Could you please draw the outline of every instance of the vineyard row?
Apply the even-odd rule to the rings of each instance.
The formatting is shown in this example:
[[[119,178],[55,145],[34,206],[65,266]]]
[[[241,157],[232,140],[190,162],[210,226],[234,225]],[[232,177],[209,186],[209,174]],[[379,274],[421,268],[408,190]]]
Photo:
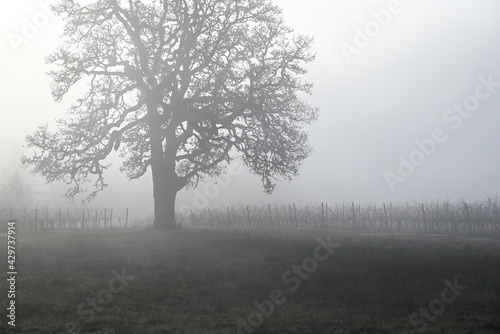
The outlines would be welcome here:
[[[221,207],[187,211],[177,213],[177,223],[186,228],[215,228],[220,227],[243,228],[332,228],[390,230],[409,230],[427,232],[439,232],[469,234],[500,233],[500,202],[496,199],[488,199],[481,202],[468,203],[464,202],[441,202],[393,204],[391,203],[379,205],[370,204],[342,203],[334,204],[322,203],[318,205],[274,205]],[[34,229],[78,229],[101,228],[130,228],[151,226],[154,220],[151,216],[140,221],[129,221],[129,209],[118,212],[106,208],[92,209],[88,208],[74,209],[46,208],[0,209],[0,222],[4,223],[10,220],[17,220],[19,228]]]

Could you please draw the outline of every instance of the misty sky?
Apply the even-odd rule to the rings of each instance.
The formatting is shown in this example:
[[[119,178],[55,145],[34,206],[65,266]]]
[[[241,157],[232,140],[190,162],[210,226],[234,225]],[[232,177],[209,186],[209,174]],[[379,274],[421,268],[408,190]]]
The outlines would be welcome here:
[[[320,108],[320,119],[308,129],[314,153],[301,167],[299,177],[290,182],[280,182],[272,196],[264,194],[258,177],[247,174],[244,168],[218,183],[217,187],[200,184],[197,198],[192,190],[183,191],[178,197],[178,204],[186,206],[274,203],[400,202],[439,199],[479,199],[500,194],[500,4],[498,0],[425,0],[421,1],[327,0],[294,1],[280,0],[274,2],[283,8],[286,22],[297,32],[314,36],[313,50],[316,54],[316,61],[308,66],[307,80],[314,84],[313,95],[305,98],[314,106]],[[0,125],[0,170],[15,168],[13,158],[21,154],[24,137],[43,124],[52,124],[81,93],[74,89],[59,105],[52,101],[50,90],[50,78],[45,74],[49,69],[43,60],[57,45],[62,26],[59,18],[45,15],[43,1],[25,0],[6,3],[1,14],[1,88],[3,104]],[[152,211],[152,187],[150,173],[138,181],[128,182],[124,176],[113,173],[109,178],[109,189],[97,197],[100,206],[127,207],[147,215]],[[13,36],[23,37],[23,26],[36,19],[37,31],[27,30],[31,35],[15,48],[12,42]],[[56,196],[64,189],[39,187]]]

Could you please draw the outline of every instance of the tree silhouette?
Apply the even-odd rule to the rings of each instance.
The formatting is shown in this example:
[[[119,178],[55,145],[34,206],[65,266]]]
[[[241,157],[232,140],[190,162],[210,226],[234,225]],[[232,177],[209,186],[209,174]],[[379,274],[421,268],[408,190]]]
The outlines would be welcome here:
[[[17,171],[15,171],[9,181],[3,184],[0,194],[0,206],[7,207],[18,207],[18,208],[31,206],[35,200],[33,190],[28,186],[26,186],[21,177]]]
[[[72,186],[65,195],[72,197],[83,191],[82,185],[92,179],[94,190],[87,196],[89,200],[106,187],[104,172],[110,165],[103,162],[113,150],[120,150],[123,161],[120,169],[132,180],[152,171],[155,220],[154,227],[175,227],[175,198],[178,191],[187,186],[196,186],[204,176],[219,176],[233,159],[241,158],[251,172],[261,177],[265,191],[272,192],[277,180],[297,175],[298,166],[310,153],[306,134],[302,128],[316,119],[318,113],[298,96],[303,93],[310,94],[311,85],[300,78],[306,72],[303,66],[315,58],[310,52],[311,38],[295,34],[284,23],[280,9],[267,0],[154,0],[144,1],[99,0],[83,5],[74,0],[62,0],[53,6],[54,11],[66,19],[62,45],[48,59],[49,63],[57,65],[59,69],[49,72],[53,80],[52,92],[55,100],[59,102],[76,83],[88,84],[88,91],[70,107],[67,118],[58,120],[58,132],[52,134],[45,125],[26,138],[28,146],[36,152],[23,158],[23,163],[48,181],[63,180]]]

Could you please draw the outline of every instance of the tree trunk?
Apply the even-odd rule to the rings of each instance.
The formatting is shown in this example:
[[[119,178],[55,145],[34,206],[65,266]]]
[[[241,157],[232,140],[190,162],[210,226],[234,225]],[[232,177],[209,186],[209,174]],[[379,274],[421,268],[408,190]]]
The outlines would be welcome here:
[[[176,148],[167,147],[165,154],[163,149],[160,122],[154,122],[149,124],[150,128],[151,152],[151,166],[153,182],[154,212],[154,228],[169,229],[178,228],[175,217],[175,201],[177,193],[179,189],[179,184],[178,177],[175,170],[175,160]]]
[[[172,178],[172,174],[161,170],[158,172],[153,172],[153,185],[154,207],[154,228],[169,229],[178,228],[175,216],[175,201],[177,193],[177,189],[175,183],[175,173]]]

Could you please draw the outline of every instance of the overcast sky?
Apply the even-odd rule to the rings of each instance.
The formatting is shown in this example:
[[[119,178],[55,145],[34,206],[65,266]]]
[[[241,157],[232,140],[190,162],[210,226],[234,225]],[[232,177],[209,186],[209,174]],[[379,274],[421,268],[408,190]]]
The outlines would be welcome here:
[[[197,194],[191,190],[181,192],[178,198],[179,206],[274,203],[403,202],[414,200],[453,199],[479,199],[500,194],[500,2],[496,0],[455,0],[387,1],[365,0],[316,0],[302,1],[278,0],[277,4],[283,8],[286,21],[296,32],[315,36],[316,61],[309,66],[308,80],[314,84],[313,95],[307,98],[312,105],[320,108],[320,119],[308,129],[314,153],[301,167],[299,177],[290,182],[281,182],[272,196],[264,194],[258,178],[237,170],[217,186],[201,184]],[[50,96],[50,81],[44,59],[58,44],[62,25],[58,18],[46,15],[42,1],[24,0],[7,4],[0,14],[1,30],[1,88],[3,104],[0,128],[0,169],[12,170],[15,166],[13,159],[22,151],[24,137],[40,126],[63,116],[67,107],[82,92],[72,91],[62,103],[56,104]],[[152,211],[152,187],[150,174],[145,175],[141,181],[128,182],[123,176],[112,174],[109,189],[97,198],[100,205],[129,207],[146,215]],[[36,30],[25,28],[29,22],[36,24]],[[55,195],[60,188],[44,188]]]

